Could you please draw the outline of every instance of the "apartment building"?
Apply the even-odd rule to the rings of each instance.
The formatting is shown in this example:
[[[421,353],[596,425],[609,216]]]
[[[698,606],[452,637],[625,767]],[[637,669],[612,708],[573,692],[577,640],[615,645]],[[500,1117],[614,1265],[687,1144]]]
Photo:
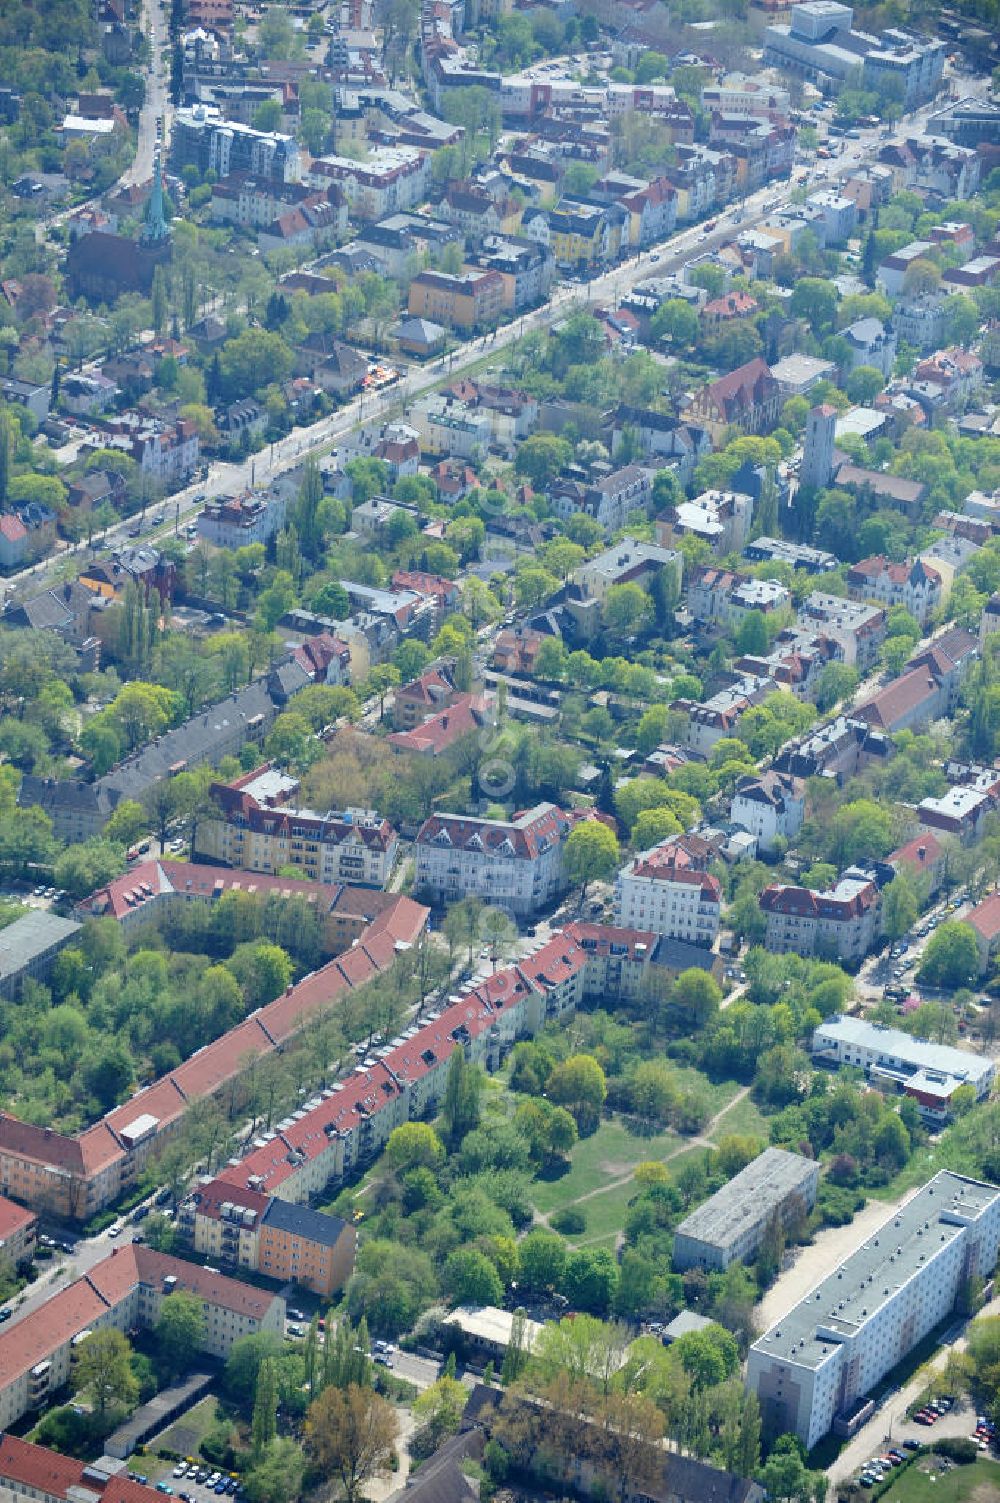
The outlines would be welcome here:
[[[721,887],[717,878],[706,869],[714,852],[697,836],[678,836],[642,853],[620,872],[616,885],[615,909],[618,922],[625,927],[649,930],[660,936],[680,939],[710,950],[718,935],[721,913]]]
[[[574,572],[573,581],[584,599],[603,602],[610,587],[634,582],[647,590],[661,571],[670,570],[675,574],[678,593],[680,589],[683,559],[679,551],[639,541],[630,537],[623,537],[617,545],[606,549],[582,565]]]
[[[229,1163],[215,1182],[220,1194],[228,1195],[232,1187],[298,1204],[349,1175],[378,1155],[395,1126],[432,1115],[443,1097],[452,1053],[460,1047],[469,1061],[495,1071],[518,1039],[536,1034],[544,1023],[570,1014],[586,997],[637,997],[655,946],[656,936],[649,932],[595,924],[573,923],[513,965],[473,985],[443,1009],[426,1013],[424,1020],[366,1058],[350,1076],[325,1090],[319,1099],[258,1137],[242,1160]]]
[[[311,180],[318,186],[327,186],[331,181],[339,185],[347,199],[350,215],[355,220],[376,221],[396,212],[412,209],[424,201],[430,181],[429,170],[430,154],[413,146],[377,146],[363,162],[334,155],[313,159],[310,171]]]
[[[849,597],[857,601],[876,601],[890,609],[898,605],[907,610],[921,626],[925,626],[943,600],[943,582],[941,573],[919,557],[911,563],[895,563],[880,554],[853,564],[846,575]]]
[[[766,616],[791,605],[791,592],[776,580],[761,580],[725,568],[703,565],[694,570],[687,587],[687,606],[693,618],[706,623],[717,622],[727,627],[738,626],[750,611],[758,612]]]
[[[373,811],[351,809],[321,813],[294,805],[299,781],[266,763],[228,783],[212,783],[208,793],[219,815],[198,822],[194,851],[207,859],[253,871],[276,874],[289,863],[302,868],[311,880],[323,883],[345,882],[381,888],[386,885],[398,854],[398,835],[387,820]]]
[[[265,544],[284,527],[286,511],[286,496],[278,491],[262,495],[246,495],[235,498],[225,497],[205,503],[197,518],[198,537],[218,548],[235,549],[257,543]]]
[[[730,820],[756,837],[758,852],[772,852],[778,840],[791,843],[803,824],[805,804],[805,790],[803,781],[791,775],[771,769],[759,775],[741,777],[737,781],[730,809]]]
[[[485,270],[495,272],[501,276],[503,284],[503,310],[509,313],[520,313],[539,304],[548,296],[555,272],[555,260],[548,247],[525,237],[495,234],[487,234],[480,245],[476,261]]]
[[[842,1435],[852,1433],[861,1402],[952,1310],[970,1277],[987,1277],[994,1270],[1000,1239],[1000,1189],[944,1170],[894,1213],[835,1270],[753,1344],[749,1354],[746,1383],[759,1399],[766,1434],[794,1433],[809,1449],[831,1430]]]
[[[256,179],[274,179],[281,183],[298,183],[301,177],[301,160],[298,144],[293,136],[275,132],[259,131],[233,120],[224,120],[220,110],[214,105],[197,104],[174,111],[171,133],[171,156],[177,170],[193,164],[203,175],[211,169],[219,179],[227,179],[231,174],[242,173]]]
[[[0,1196],[0,1259],[8,1266],[16,1270],[26,1268],[32,1261],[36,1248],[38,1219],[35,1213],[8,1199]]]
[[[73,940],[80,931],[79,923],[43,909],[29,909],[24,915],[0,931],[0,997],[11,998],[19,994],[26,979],[44,980],[61,950]]]
[[[805,956],[829,957],[848,962],[860,961],[870,949],[880,929],[881,900],[877,883],[869,875],[849,869],[831,890],[820,892],[785,884],[771,884],[760,893],[759,904],[766,921],[766,948],[775,953],[794,953]]]
[[[565,520],[578,513],[592,516],[609,532],[617,531],[627,524],[632,514],[644,512],[652,498],[652,487],[655,471],[633,464],[614,471],[589,484],[572,476],[555,478],[548,487],[547,496],[555,514]]]
[[[573,820],[552,803],[542,803],[510,820],[470,818],[444,813],[432,815],[421,827],[415,842],[416,862],[415,889],[426,893],[435,904],[448,904],[470,896],[507,909],[518,917],[529,917],[560,895],[567,885],[562,870],[562,849]]]
[[[775,1217],[785,1226],[807,1215],[815,1204],[819,1178],[819,1164],[814,1160],[770,1146],[678,1225],[674,1233],[673,1266],[679,1272],[695,1267],[710,1271],[723,1271],[735,1261],[752,1261]]]
[[[340,997],[393,969],[399,947],[413,946],[423,931],[429,911],[408,898],[346,888],[336,905],[351,947],[197,1052],[192,1058],[140,1091],[74,1138],[0,1113],[0,1191],[37,1211],[80,1222],[113,1202],[141,1174],[155,1147],[176,1131],[191,1101],[219,1096],[233,1088],[252,1061],[271,1055],[302,1030],[308,1020],[336,1005]]]
[[[749,494],[709,490],[692,499],[679,502],[667,522],[659,529],[664,537],[669,530],[671,541],[676,542],[685,536],[703,539],[718,556],[742,551],[750,532],[754,506],[753,498]]]
[[[453,681],[451,661],[443,661],[426,670],[413,681],[395,691],[392,709],[393,725],[397,731],[409,730],[422,723],[427,716],[447,708],[454,700],[458,692]]]
[[[224,1361],[237,1339],[269,1331],[280,1337],[284,1333],[285,1303],[281,1297],[139,1244],[122,1244],[87,1274],[58,1292],[24,1318],[0,1332],[0,1426],[4,1431],[26,1414],[42,1408],[69,1379],[74,1350],[85,1334],[108,1326],[124,1331],[154,1328],[166,1300],[180,1290],[199,1298],[204,1316],[203,1352]]]
[[[837,644],[842,661],[864,673],[876,664],[886,633],[887,611],[880,607],[814,591],[803,602],[799,610],[798,625],[813,630],[819,630]]]
[[[997,1071],[994,1060],[946,1045],[921,1040],[905,1032],[859,1018],[835,1015],[828,1018],[815,1029],[810,1047],[815,1061],[831,1067],[852,1066],[863,1069],[868,1079],[880,1088],[912,1096],[930,1124],[941,1125],[949,1119],[951,1098],[960,1086],[972,1085],[978,1101],[989,1098]]]
[[[427,319],[449,327],[470,330],[490,327],[498,321],[504,309],[505,287],[503,278],[498,271],[467,271],[457,275],[428,270],[420,272],[409,282],[408,311],[410,315]]]
[[[328,1299],[343,1288],[353,1271],[357,1238],[355,1226],[337,1217],[327,1215],[304,1206],[216,1180],[197,1189],[180,1205],[178,1226],[197,1252],[226,1267],[251,1269],[283,1284],[290,1282]]]

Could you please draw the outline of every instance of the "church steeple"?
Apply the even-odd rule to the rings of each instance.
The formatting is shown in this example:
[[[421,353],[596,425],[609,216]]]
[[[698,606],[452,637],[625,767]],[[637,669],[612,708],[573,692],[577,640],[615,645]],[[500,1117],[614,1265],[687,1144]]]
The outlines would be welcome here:
[[[143,227],[140,236],[141,242],[146,245],[159,244],[168,238],[169,232],[164,210],[161,164],[159,148],[154,154],[152,185],[145,211]]]

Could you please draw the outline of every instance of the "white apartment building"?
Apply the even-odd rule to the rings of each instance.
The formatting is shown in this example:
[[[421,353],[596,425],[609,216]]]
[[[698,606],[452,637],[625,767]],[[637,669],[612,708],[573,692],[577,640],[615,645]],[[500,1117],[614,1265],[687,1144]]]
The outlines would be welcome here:
[[[670,526],[674,542],[686,534],[704,539],[716,554],[741,553],[750,535],[754,504],[752,496],[743,493],[709,490],[690,500],[679,502]]]
[[[801,605],[797,624],[808,630],[819,631],[837,644],[843,662],[863,672],[873,666],[877,658],[886,633],[886,611],[879,607],[816,591],[811,593]]]
[[[919,558],[910,563],[894,563],[880,554],[852,565],[847,574],[848,591],[852,599],[878,602],[889,608],[901,604],[920,625],[924,626],[942,601],[944,586],[941,572]]]
[[[988,1276],[994,1269],[1000,1244],[1000,1189],[947,1171],[941,1171],[751,1347],[745,1383],[759,1399],[766,1434],[794,1433],[809,1449],[831,1430],[848,1434],[852,1414],[866,1395],[952,1311],[967,1279]]]
[[[415,890],[426,892],[436,904],[450,904],[472,895],[486,903],[505,908],[518,917],[529,917],[561,894],[566,885],[562,867],[562,849],[572,821],[561,809],[550,803],[542,803],[511,821],[471,818],[444,813],[432,815],[419,830],[415,843],[416,859]]]
[[[693,1267],[723,1272],[733,1261],[753,1259],[773,1216],[778,1215],[786,1225],[801,1214],[806,1216],[815,1204],[819,1178],[819,1163],[779,1148],[769,1147],[678,1225],[674,1233],[673,1266],[677,1272]]]
[[[266,543],[283,528],[286,512],[286,496],[276,492],[265,496],[223,497],[205,504],[197,518],[198,536],[214,546],[234,550],[255,543]]]
[[[687,605],[693,618],[707,622],[717,621],[727,626],[738,626],[749,612],[756,611],[766,615],[791,604],[791,592],[777,580],[757,579],[731,570],[713,566],[700,566],[694,572],[687,586]]]
[[[803,824],[805,803],[804,782],[790,775],[770,770],[758,776],[741,777],[737,782],[730,810],[730,820],[756,837],[758,852],[771,852],[779,838],[791,842]]]
[[[372,811],[352,809],[322,813],[294,806],[292,800],[299,787],[297,780],[266,764],[227,784],[213,783],[209,792],[219,816],[198,822],[194,849],[202,857],[246,870],[274,874],[287,865],[300,866],[310,879],[324,884],[341,882],[384,889],[393,869],[398,851],[398,835],[387,819]]]
[[[363,162],[332,155],[313,160],[310,179],[316,186],[327,187],[331,181],[338,183],[346,196],[351,217],[360,220],[378,220],[391,213],[416,207],[426,199],[430,178],[430,153],[409,146],[377,147]]]
[[[616,920],[624,927],[651,931],[661,936],[680,939],[710,949],[717,938],[721,915],[721,888],[717,879],[707,871],[708,851],[690,850],[693,842],[689,837],[673,837],[661,845],[641,854],[620,873],[616,887]]]
[[[775,953],[795,953],[803,956],[834,957],[840,960],[861,960],[871,947],[880,927],[881,897],[874,878],[850,868],[830,891],[816,892],[807,888],[782,884],[771,884],[760,893],[759,905],[766,918],[766,948]]]

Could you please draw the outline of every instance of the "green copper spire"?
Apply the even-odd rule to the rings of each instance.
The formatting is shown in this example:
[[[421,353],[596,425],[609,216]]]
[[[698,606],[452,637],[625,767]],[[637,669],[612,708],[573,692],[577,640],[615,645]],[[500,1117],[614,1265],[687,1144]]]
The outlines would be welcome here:
[[[159,149],[154,154],[152,186],[145,212],[141,240],[145,244],[157,244],[166,239],[169,233],[164,211],[161,166]]]

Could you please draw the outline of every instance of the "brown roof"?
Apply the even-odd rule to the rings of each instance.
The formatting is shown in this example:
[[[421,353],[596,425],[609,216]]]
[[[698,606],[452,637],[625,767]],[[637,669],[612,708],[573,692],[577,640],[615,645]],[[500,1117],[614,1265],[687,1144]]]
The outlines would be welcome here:
[[[929,701],[938,691],[938,681],[928,667],[921,666],[904,674],[856,709],[855,715],[871,724],[887,731],[892,731],[924,701]]]

